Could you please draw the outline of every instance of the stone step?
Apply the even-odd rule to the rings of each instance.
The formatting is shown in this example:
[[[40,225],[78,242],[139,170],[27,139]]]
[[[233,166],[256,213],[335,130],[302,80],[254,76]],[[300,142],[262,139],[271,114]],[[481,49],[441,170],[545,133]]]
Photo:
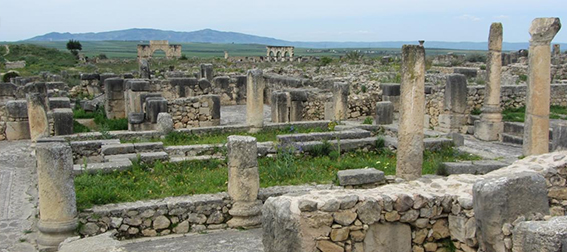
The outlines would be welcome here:
[[[164,148],[165,152],[172,157],[189,157],[207,155],[213,155],[218,153],[222,153],[225,148],[224,144],[201,144],[197,145],[190,145],[172,146],[168,146]]]
[[[164,150],[163,143],[161,142],[146,142],[142,143],[133,143],[115,144],[105,145],[101,146],[101,153],[106,156],[111,155],[117,155],[135,153],[159,152]]]
[[[75,175],[79,175],[83,173],[95,174],[99,172],[104,173],[109,173],[113,171],[123,171],[128,169],[132,166],[132,162],[128,159],[115,159],[111,162],[97,163],[88,163],[86,166],[82,164],[75,164],[73,167],[73,172]]]
[[[492,160],[480,160],[478,161],[473,161],[451,162],[443,162],[438,172],[439,175],[465,174],[471,174],[478,175],[485,174],[494,170],[510,165],[510,163],[500,161]]]
[[[523,137],[521,136],[517,136],[505,133],[504,133],[500,135],[503,137],[502,138],[502,142],[506,143],[510,143],[519,145],[523,145]],[[549,145],[549,150],[552,150],[552,143],[550,140]],[[550,133],[551,135],[551,132]]]
[[[371,133],[368,131],[360,129],[351,129],[349,130],[339,131],[325,132],[303,133],[298,134],[278,135],[277,138],[278,142],[282,143],[301,142],[319,141],[328,140],[326,141],[335,140],[338,138],[343,139],[360,139],[370,137]]]
[[[506,134],[515,136],[520,137],[522,138],[524,133],[524,123],[518,122],[504,122],[504,127],[503,132]],[[549,139],[552,140],[552,133],[553,131],[551,127],[550,126],[549,133]]]
[[[169,156],[166,152],[160,151],[162,152],[155,152],[137,153],[133,153],[114,155],[108,155],[104,157],[104,161],[107,162],[112,162],[116,160],[124,159],[128,159],[132,161],[134,161],[138,159],[139,158],[141,162],[148,163],[154,162],[154,161],[158,160],[165,161],[169,160]]]
[[[424,150],[428,150],[432,151],[439,150],[443,148],[450,147],[454,145],[453,140],[443,137],[433,137],[429,138],[425,138],[424,141]],[[385,146],[392,147],[397,149],[398,147],[398,143],[397,138],[389,136],[385,136],[381,137],[383,138],[385,142]]]
[[[198,161],[207,160],[217,159],[221,160],[225,158],[225,156],[209,155],[204,155],[200,156],[182,157],[171,157],[169,162],[171,163],[175,163],[187,161],[193,161],[200,160]]]

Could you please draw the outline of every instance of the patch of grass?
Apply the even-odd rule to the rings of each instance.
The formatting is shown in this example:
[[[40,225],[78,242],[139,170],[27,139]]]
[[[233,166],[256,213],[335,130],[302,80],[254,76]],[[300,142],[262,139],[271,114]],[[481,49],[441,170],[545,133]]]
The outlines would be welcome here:
[[[90,129],[87,127],[81,124],[75,120],[73,120],[73,132],[76,133],[81,133],[90,132]]]
[[[470,114],[473,115],[481,115],[482,112],[481,109],[475,108],[472,110],[471,110]]]
[[[128,130],[128,123],[127,118],[113,119],[107,119],[104,108],[99,108],[94,112],[87,112],[77,107],[73,112],[75,119],[94,119],[95,124],[100,128],[107,131],[122,130]]]
[[[371,117],[366,117],[362,124],[365,124],[372,125],[373,121],[373,118]]]
[[[314,128],[298,127],[290,126],[283,129],[265,130],[255,133],[249,133],[245,131],[239,132],[225,132],[202,134],[185,133],[174,131],[165,136],[162,143],[167,146],[176,145],[212,144],[219,144],[226,143],[228,135],[244,135],[256,137],[258,142],[276,141],[277,140],[276,136],[284,134],[302,133],[319,132],[324,132],[329,130],[327,129],[318,127]]]
[[[502,111],[502,113],[503,121],[516,122],[524,122],[525,114],[525,107],[521,107],[519,108],[507,108]]]
[[[228,170],[225,160],[210,160],[208,161],[190,161],[179,163],[164,163],[157,161],[150,164],[140,164],[135,162],[129,171],[118,171],[107,174],[83,174],[75,177],[75,184],[78,209],[86,209],[94,205],[160,198],[172,196],[221,192],[227,189]],[[275,157],[267,157],[258,159],[260,182],[261,187],[266,187],[280,185],[293,185],[309,183],[331,183],[336,182],[336,172],[341,170],[371,167],[384,171],[386,175],[395,175],[396,158],[395,153],[386,148],[368,152],[358,151],[341,154],[338,163],[339,153],[333,149],[330,154],[315,157],[297,153],[293,147],[281,147]],[[477,159],[477,157],[460,153],[452,148],[448,148],[437,152],[424,151],[424,159],[423,174],[434,174],[440,162]]]

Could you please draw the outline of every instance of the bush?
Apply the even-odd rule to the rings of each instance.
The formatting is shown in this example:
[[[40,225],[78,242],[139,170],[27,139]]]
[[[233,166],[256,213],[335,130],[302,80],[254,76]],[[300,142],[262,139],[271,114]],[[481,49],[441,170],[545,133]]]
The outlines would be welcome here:
[[[480,62],[485,63],[486,61],[486,55],[480,54],[471,54],[466,57],[466,61],[471,62]]]
[[[178,59],[181,60],[188,60],[187,56],[185,54],[181,54],[183,55]]]
[[[314,157],[324,156],[328,156],[332,150],[332,146],[329,142],[325,140],[322,144],[317,145],[313,146],[312,151],[311,149],[310,154]]]
[[[13,71],[11,71],[7,72],[7,73],[3,75],[2,80],[4,82],[10,82],[10,79],[13,78],[20,76],[17,72]]]
[[[333,59],[329,57],[325,57],[327,56],[321,58],[318,64],[318,66],[325,66],[330,64],[331,62],[332,64]]]
[[[98,55],[98,59],[99,59],[103,60],[108,59],[107,55],[103,53],[102,53]]]

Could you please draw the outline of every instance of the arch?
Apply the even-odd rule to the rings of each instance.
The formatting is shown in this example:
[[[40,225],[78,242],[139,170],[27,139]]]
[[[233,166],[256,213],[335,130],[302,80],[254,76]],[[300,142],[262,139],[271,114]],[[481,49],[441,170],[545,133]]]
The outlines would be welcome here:
[[[281,58],[281,51],[277,51],[276,56],[277,58]]]
[[[147,44],[139,44],[137,47],[138,55],[138,59],[146,58],[151,58],[156,51],[160,50],[165,52],[165,57],[169,59],[172,58],[177,58],[181,57],[181,45],[176,44],[174,45],[169,45],[169,42],[166,40],[152,40],[149,45]]]
[[[283,58],[289,58],[290,56],[289,50],[288,52],[287,50],[285,51],[283,56],[285,57]]]
[[[158,49],[156,49],[152,51],[151,59],[152,58],[167,58],[167,52],[160,48]]]
[[[267,51],[267,57],[268,61],[292,61],[294,56],[294,47],[290,46],[268,46],[266,47]]]

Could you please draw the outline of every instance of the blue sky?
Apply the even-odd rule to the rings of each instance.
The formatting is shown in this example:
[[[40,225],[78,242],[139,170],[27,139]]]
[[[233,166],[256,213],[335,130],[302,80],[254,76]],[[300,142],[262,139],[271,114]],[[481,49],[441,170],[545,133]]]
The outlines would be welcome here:
[[[529,42],[528,30],[532,20],[537,17],[566,17],[562,22],[567,23],[567,0],[399,0],[395,1],[367,0],[334,1],[324,0],[288,0],[284,1],[254,0],[239,1],[235,0],[205,0],[195,1],[169,0],[165,1],[147,0],[99,0],[95,1],[77,0],[0,0],[0,41],[16,41],[51,32],[69,32],[74,33],[107,31],[134,28],[150,28],[180,31],[193,31],[207,28],[224,31],[232,31],[293,41],[364,41],[413,41],[421,39],[433,41],[468,41],[479,42],[487,40],[489,25],[493,22],[503,22],[505,42]],[[567,26],[557,34],[553,42],[567,42]]]

